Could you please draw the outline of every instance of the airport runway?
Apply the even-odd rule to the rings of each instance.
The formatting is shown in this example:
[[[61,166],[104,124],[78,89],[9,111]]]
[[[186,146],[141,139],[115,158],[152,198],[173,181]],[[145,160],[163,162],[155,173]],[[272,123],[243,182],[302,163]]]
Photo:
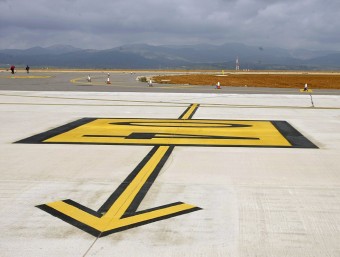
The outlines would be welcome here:
[[[321,256],[340,257],[340,95],[332,92],[313,92],[313,104],[309,95],[291,91],[271,91],[252,93],[250,88],[237,88],[217,90],[210,88],[181,86],[165,89],[166,85],[155,85],[152,89],[134,79],[140,74],[120,73],[110,75],[112,85],[106,85],[102,81],[106,74],[94,74],[93,85],[86,84],[87,73],[41,73],[39,78],[5,78],[8,74],[0,73],[0,171],[1,197],[0,226],[2,230],[0,241],[1,256],[55,257],[96,256],[206,256],[317,257]]]

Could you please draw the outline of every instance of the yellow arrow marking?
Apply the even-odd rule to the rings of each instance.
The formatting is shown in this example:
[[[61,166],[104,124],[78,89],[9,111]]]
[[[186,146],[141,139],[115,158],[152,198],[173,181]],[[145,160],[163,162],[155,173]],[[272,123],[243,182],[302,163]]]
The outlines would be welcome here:
[[[174,146],[155,146],[144,159],[99,209],[98,211],[94,211],[71,200],[58,201],[38,206],[37,207],[95,236],[100,237],[116,232],[124,230],[156,221],[199,210],[200,208],[186,203],[178,202],[138,212],[136,210],[159,173],[161,169],[173,150]],[[190,119],[198,107],[198,105],[191,105],[180,118],[185,119]]]

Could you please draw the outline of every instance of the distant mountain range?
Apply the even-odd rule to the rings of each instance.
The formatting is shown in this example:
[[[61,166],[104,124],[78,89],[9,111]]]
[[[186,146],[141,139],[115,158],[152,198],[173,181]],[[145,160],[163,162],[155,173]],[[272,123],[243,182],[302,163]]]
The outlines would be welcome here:
[[[238,43],[227,43],[229,44],[217,45],[202,44],[196,45],[169,45],[155,46],[144,44],[135,44],[127,45],[105,50],[82,49],[67,45],[56,45],[49,47],[35,47],[23,50],[15,49],[10,49],[0,50],[0,66],[7,67],[12,64],[17,66],[46,67],[81,68],[91,68],[132,69],[235,69],[236,58],[239,57],[240,69],[248,69],[255,70],[262,69],[285,70],[340,70],[340,52],[332,51],[312,51],[304,49],[289,50],[278,48],[267,48],[251,46]]]

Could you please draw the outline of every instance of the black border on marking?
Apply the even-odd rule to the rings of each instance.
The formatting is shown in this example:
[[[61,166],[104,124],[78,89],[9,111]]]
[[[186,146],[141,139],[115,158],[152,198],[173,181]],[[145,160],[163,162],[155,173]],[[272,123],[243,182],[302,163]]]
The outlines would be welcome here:
[[[47,143],[42,141],[44,141],[50,138],[69,131],[78,127],[86,124],[95,120],[97,120],[97,118],[83,118],[66,124],[56,128],[43,132],[38,134],[18,141],[13,143],[25,143],[29,144],[42,143]]]
[[[292,146],[290,147],[295,148],[315,148],[319,148],[309,140],[291,125],[286,121],[270,121],[273,125],[283,136]]]
[[[37,205],[36,207],[52,215],[53,216],[58,218],[69,224],[78,228],[96,237],[100,236],[101,235],[101,231],[97,230],[92,227],[85,224],[71,217],[64,214],[65,213],[60,212],[53,208],[47,205],[43,204],[44,205]]]

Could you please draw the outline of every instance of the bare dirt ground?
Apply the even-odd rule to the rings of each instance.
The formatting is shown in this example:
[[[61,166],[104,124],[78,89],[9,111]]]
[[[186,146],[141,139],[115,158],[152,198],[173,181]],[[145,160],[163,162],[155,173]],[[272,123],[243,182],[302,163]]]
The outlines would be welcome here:
[[[176,84],[203,85],[216,85],[219,81],[221,86],[239,86],[262,87],[289,88],[303,88],[306,82],[310,88],[323,89],[340,89],[340,73],[326,73],[290,74],[279,73],[281,74],[249,74],[235,73],[222,76],[221,75],[205,74],[192,74],[184,75],[162,76],[153,77],[153,81],[157,83]]]

